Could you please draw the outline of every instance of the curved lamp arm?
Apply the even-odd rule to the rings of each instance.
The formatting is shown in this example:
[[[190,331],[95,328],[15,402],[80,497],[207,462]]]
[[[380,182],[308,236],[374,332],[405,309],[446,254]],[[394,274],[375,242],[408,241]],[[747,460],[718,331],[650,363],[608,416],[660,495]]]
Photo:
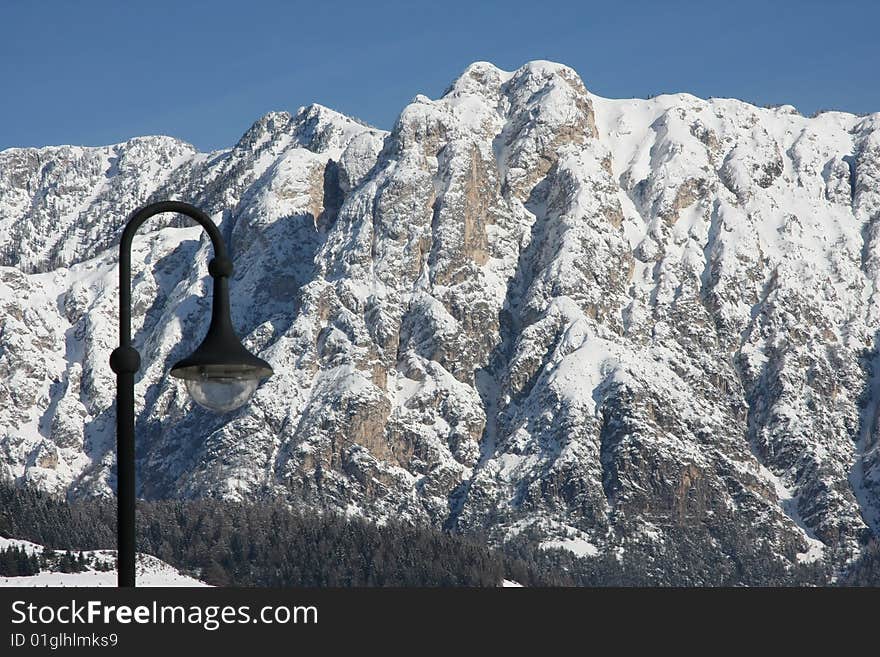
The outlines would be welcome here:
[[[145,221],[156,214],[174,212],[186,215],[202,226],[212,241],[214,256],[208,269],[214,280],[214,317],[220,312],[228,318],[228,278],[232,272],[232,264],[228,257],[226,247],[220,231],[207,214],[190,204],[173,201],[165,201],[144,206],[133,213],[123,231],[120,246],[119,269],[119,314],[120,346],[111,353],[110,364],[117,377],[117,489],[118,511],[117,524],[118,546],[118,586],[123,587],[135,587],[135,460],[134,417],[134,376],[140,366],[140,355],[131,345],[131,246],[135,233]]]
[[[164,201],[151,204],[138,209],[130,218],[122,234],[120,245],[119,270],[120,332],[120,346],[131,346],[131,245],[137,231],[145,221],[155,215],[167,212],[173,212],[188,216],[204,228],[211,240],[214,253],[214,259],[211,264],[211,275],[228,277],[232,272],[232,264],[228,257],[225,243],[219,230],[209,216],[201,210],[189,204],[176,201]]]

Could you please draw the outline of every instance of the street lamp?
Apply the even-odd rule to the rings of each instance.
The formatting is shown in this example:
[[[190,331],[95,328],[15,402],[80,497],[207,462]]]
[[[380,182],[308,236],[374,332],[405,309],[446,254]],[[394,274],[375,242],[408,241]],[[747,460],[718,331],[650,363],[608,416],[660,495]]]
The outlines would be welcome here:
[[[178,362],[170,371],[171,376],[184,380],[187,390],[196,403],[215,412],[226,412],[236,409],[248,401],[261,379],[271,376],[273,372],[269,364],[247,351],[236,334],[231,322],[228,280],[233,270],[221,233],[207,214],[187,203],[167,201],[147,205],[134,211],[121,236],[119,264],[119,312],[120,346],[113,351],[110,358],[110,366],[117,376],[117,485],[118,507],[118,586],[135,587],[135,453],[134,430],[134,376],[140,366],[140,355],[131,345],[131,244],[136,231],[149,217],[166,212],[175,212],[192,218],[206,230],[212,242],[214,257],[209,264],[208,270],[213,279],[213,298],[211,323],[201,344],[190,356]]]

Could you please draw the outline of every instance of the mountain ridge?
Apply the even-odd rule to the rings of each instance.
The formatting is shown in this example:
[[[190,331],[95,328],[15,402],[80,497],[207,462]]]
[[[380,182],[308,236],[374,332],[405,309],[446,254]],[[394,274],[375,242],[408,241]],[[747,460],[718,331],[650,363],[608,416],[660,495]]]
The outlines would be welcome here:
[[[224,419],[203,415],[163,373],[205,330],[207,244],[197,231],[169,220],[135,240],[134,326],[144,363],[138,388],[139,490],[146,497],[283,495],[296,502],[380,518],[391,515],[506,540],[524,531],[592,553],[625,549],[629,542],[663,545],[687,527],[710,549],[734,559],[743,539],[771,545],[781,562],[822,558],[827,549],[852,553],[876,531],[880,490],[876,422],[877,231],[880,214],[880,117],[831,112],[809,119],[784,108],[757,108],[741,101],[672,94],[645,100],[611,100],[592,95],[572,68],[538,60],[509,73],[484,62],[473,63],[437,101],[418,95],[386,133],[317,105],[262,116],[231,149],[203,155],[157,141],[157,154],[124,152],[136,163],[151,162],[145,181],[123,168],[107,191],[89,158],[56,165],[58,180],[6,150],[0,154],[0,225],[28,226],[13,247],[0,243],[4,324],[0,365],[11,380],[0,387],[3,467],[8,476],[72,495],[113,494],[112,377],[105,360],[115,341],[114,240],[131,208],[168,196],[195,203],[213,215],[230,244],[237,270],[232,282],[234,322],[250,347],[277,370],[246,410]],[[21,200],[39,174],[51,183],[28,215]],[[98,201],[72,219],[72,210],[93,197]]]

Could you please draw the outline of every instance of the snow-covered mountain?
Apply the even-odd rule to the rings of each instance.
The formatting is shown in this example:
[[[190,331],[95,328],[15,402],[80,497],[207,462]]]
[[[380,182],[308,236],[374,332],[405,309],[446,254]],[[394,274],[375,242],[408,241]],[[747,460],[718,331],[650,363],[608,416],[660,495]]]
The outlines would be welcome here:
[[[106,361],[117,340],[117,240],[128,213],[145,202],[170,198],[194,203],[212,214],[227,238],[237,270],[231,282],[234,322],[250,348],[276,369],[245,409],[219,417],[195,408],[166,370],[197,345],[207,327],[210,245],[199,230],[168,216],[135,241],[134,329],[143,364],[137,389],[139,494],[146,497],[209,496],[248,499],[282,495],[297,503],[488,533],[496,542],[524,533],[547,545],[594,556],[636,543],[664,548],[696,534],[723,558],[751,545],[767,548],[783,563],[820,559],[831,548],[851,552],[880,527],[880,451],[878,445],[880,285],[880,113],[862,116],[830,111],[808,119],[789,106],[762,109],[737,100],[665,95],[646,100],[611,100],[592,95],[571,68],[539,60],[508,73],[486,63],[473,63],[439,100],[416,96],[389,134],[317,105],[264,116],[229,150],[206,154],[168,137],[147,137],[104,148],[11,149],[0,153],[0,461],[4,475],[70,496],[114,494],[114,378]]]

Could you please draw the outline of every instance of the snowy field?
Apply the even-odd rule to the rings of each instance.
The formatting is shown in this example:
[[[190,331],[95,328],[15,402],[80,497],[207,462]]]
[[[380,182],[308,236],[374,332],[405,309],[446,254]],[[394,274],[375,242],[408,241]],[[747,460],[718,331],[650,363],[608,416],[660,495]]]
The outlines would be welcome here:
[[[115,563],[116,553],[112,550],[83,551],[85,559],[90,565],[85,572],[67,573],[47,569],[33,576],[6,577],[0,576],[0,587],[115,587],[117,583],[117,574],[115,568],[108,570],[97,570],[94,565],[109,566]],[[150,555],[138,554],[136,575],[138,586],[189,587],[203,587],[208,585],[200,581],[182,574],[172,566]],[[12,547],[22,548],[30,554],[42,554],[43,546],[31,542],[0,537],[0,551]]]

